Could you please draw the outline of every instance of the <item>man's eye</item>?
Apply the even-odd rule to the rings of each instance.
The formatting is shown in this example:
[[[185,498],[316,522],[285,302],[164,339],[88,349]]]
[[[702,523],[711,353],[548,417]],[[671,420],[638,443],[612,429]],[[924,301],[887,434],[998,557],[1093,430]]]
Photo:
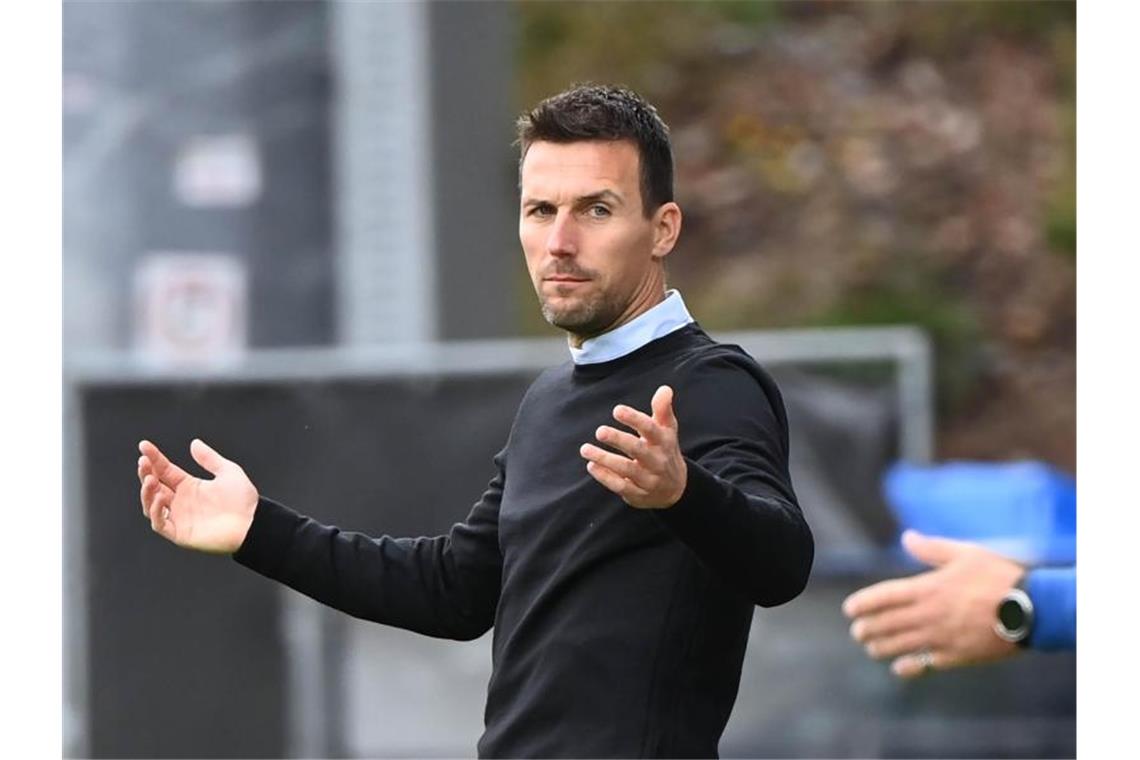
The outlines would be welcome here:
[[[530,211],[530,215],[533,216],[544,217],[549,216],[552,210],[550,206],[533,206]]]
[[[599,204],[595,204],[589,208],[588,212],[590,216],[597,218],[604,218],[610,216],[611,214],[610,210],[606,206]]]

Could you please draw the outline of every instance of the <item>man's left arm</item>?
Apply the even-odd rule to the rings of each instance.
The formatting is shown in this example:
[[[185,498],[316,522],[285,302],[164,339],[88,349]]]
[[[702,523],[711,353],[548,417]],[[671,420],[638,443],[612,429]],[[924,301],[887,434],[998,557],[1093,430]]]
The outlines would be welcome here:
[[[598,440],[620,451],[621,455],[586,443],[580,451],[592,476],[635,508],[655,509],[661,520],[697,555],[701,562],[757,604],[768,608],[794,599],[806,585],[814,555],[814,540],[797,502],[788,476],[786,422],[778,391],[765,389],[757,377],[732,362],[707,363],[678,386],[675,412],[673,388],[663,385],[653,396],[650,415],[620,404],[614,409],[614,419],[636,431],[635,435],[604,425],[597,430]]]

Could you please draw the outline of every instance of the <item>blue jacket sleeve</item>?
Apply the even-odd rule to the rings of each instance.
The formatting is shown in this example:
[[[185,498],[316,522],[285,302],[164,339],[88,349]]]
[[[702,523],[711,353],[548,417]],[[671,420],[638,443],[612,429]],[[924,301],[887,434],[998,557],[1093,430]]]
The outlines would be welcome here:
[[[1025,589],[1033,604],[1035,621],[1028,643],[1030,647],[1040,650],[1071,650],[1076,648],[1076,567],[1060,568],[1047,567],[1030,570],[1026,578]]]

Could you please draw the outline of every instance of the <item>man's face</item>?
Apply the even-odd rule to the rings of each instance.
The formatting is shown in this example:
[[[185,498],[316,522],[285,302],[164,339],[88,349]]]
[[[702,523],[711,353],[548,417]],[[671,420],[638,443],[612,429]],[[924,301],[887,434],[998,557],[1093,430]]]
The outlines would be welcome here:
[[[667,206],[676,209],[675,203],[664,204],[651,218],[645,218],[640,190],[639,157],[635,144],[625,141],[593,141],[568,143],[535,142],[529,148],[522,166],[519,233],[528,268],[545,318],[554,325],[582,338],[609,330],[656,303],[665,285],[661,259],[672,247],[676,234],[662,227],[660,219]]]

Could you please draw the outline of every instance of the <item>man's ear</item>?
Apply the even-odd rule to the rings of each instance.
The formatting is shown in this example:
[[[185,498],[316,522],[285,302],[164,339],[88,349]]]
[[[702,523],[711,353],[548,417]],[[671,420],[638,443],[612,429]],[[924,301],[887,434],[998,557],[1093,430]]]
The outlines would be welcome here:
[[[652,256],[659,259],[663,258],[669,254],[674,247],[679,236],[682,224],[682,213],[678,204],[671,201],[661,205],[655,212],[653,218],[654,242]]]

